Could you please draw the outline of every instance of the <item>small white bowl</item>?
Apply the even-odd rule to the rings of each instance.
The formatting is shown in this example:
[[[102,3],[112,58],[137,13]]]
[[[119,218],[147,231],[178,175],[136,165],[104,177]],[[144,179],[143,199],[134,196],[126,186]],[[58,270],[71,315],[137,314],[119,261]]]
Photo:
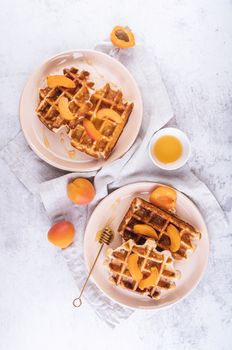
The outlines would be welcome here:
[[[153,135],[150,141],[149,146],[149,155],[153,163],[160,168],[166,170],[174,170],[178,169],[184,165],[188,160],[190,156],[191,152],[191,145],[189,140],[185,133],[180,130],[179,129],[170,127],[171,128],[165,128],[161,129]],[[179,159],[174,162],[168,163],[163,163],[158,160],[155,156],[152,151],[154,145],[159,138],[163,136],[168,136],[166,135],[175,136],[181,142],[183,149],[182,155]]]

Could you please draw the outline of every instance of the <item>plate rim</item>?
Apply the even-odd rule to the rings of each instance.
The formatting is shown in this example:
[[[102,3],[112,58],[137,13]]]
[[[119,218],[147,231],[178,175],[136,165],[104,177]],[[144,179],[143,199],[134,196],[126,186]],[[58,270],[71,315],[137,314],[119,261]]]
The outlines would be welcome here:
[[[173,306],[182,301],[192,293],[197,287],[202,280],[202,279],[205,274],[208,265],[210,249],[209,234],[207,226],[203,216],[200,211],[195,202],[187,195],[183,192],[179,190],[175,187],[164,183],[149,181],[138,181],[140,182],[135,182],[127,184],[116,189],[106,196],[97,204],[88,220],[84,233],[83,252],[85,264],[87,271],[89,271],[90,267],[87,260],[86,239],[86,233],[92,217],[100,204],[107,198],[107,199],[117,193],[123,188],[128,188],[134,186],[134,185],[139,186],[143,186],[148,184],[156,186],[160,185],[174,188],[179,194],[183,196],[194,205],[194,206],[201,218],[204,226],[206,236],[207,246],[207,250],[205,255],[206,257],[205,262],[197,280],[191,289],[189,290],[182,296],[178,299],[168,304],[160,305],[148,306],[144,306],[134,307],[120,301],[115,300],[112,296],[108,295],[98,284],[93,277],[93,275],[89,276],[91,280],[100,291],[108,298],[114,302],[122,306],[122,307],[126,307],[133,310],[147,310],[155,312],[160,310],[167,309]]]
[[[24,86],[20,95],[18,110],[19,110],[19,118],[20,126],[27,143],[33,151],[37,156],[48,164],[58,169],[74,172],[88,172],[100,170],[100,169],[116,160],[120,159],[122,157],[128,152],[135,142],[137,138],[140,131],[143,119],[144,108],[143,107],[143,101],[141,91],[137,82],[132,74],[128,69],[128,68],[115,58],[103,52],[93,49],[71,49],[67,51],[63,51],[49,57],[45,60],[32,71]],[[37,72],[39,70],[50,61],[60,56],[65,55],[70,55],[76,53],[80,53],[84,54],[86,53],[95,54],[101,56],[106,57],[114,62],[120,66],[122,70],[126,71],[133,83],[138,95],[138,103],[140,110],[140,114],[139,123],[137,124],[137,128],[136,135],[133,140],[118,157],[111,159],[106,160],[102,160],[102,164],[97,162],[96,161],[96,165],[90,166],[86,164],[86,168],[78,169],[78,163],[72,161],[70,163],[68,159],[64,161],[69,163],[69,165],[60,164],[58,156],[51,154],[51,158],[45,155],[36,147],[28,134],[24,129],[23,124],[22,110],[22,106],[24,95],[26,89],[30,83],[33,77]]]

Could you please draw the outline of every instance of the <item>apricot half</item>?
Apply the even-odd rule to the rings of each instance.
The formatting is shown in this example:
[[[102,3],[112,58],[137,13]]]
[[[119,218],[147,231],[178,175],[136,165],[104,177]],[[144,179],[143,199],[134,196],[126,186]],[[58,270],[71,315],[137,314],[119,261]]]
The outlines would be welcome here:
[[[86,132],[90,138],[96,141],[99,141],[102,137],[101,133],[96,129],[93,123],[89,120],[85,118],[83,121],[83,125],[86,131]]]
[[[49,242],[50,242],[56,246],[61,248],[65,248],[72,244],[74,239],[75,231],[73,224],[71,222],[63,220],[54,224],[49,230],[47,235],[48,237]]]
[[[119,48],[129,48],[134,46],[135,44],[135,40],[134,35],[127,27],[121,26],[115,26],[112,31],[111,34],[111,40],[113,44],[114,45]]]
[[[75,88],[75,84],[74,81],[68,78],[63,75],[54,75],[52,76],[48,76],[47,79],[47,84],[49,88],[54,88],[58,86],[61,86],[67,88]]]
[[[176,196],[177,198],[176,192],[175,190],[169,187],[159,186],[161,187],[157,187],[150,195],[150,199],[149,197],[150,202],[154,204],[164,208],[168,210],[175,210],[176,206]]]
[[[122,121],[122,119],[120,115],[115,111],[109,108],[104,108],[98,111],[96,116],[100,119],[104,119],[102,118],[106,117],[113,121],[117,123],[121,123]]]
[[[74,120],[76,118],[72,113],[69,108],[69,100],[65,97],[62,96],[59,100],[58,102],[58,106],[59,112],[62,118],[69,121]]]
[[[67,184],[67,193],[70,200],[74,203],[80,205],[84,205],[90,203],[93,199],[95,195],[95,189],[91,182],[88,180],[84,178],[78,178],[73,181]]]
[[[150,275],[146,278],[144,279],[139,282],[139,287],[141,290],[145,290],[143,289],[148,288],[157,284],[159,275],[158,271],[156,267],[155,267],[151,269],[151,271]]]
[[[166,230],[171,241],[171,243],[170,248],[169,248],[171,252],[175,252],[179,250],[181,242],[181,239],[180,234],[178,230],[174,225],[170,224],[169,224]]]
[[[128,261],[128,269],[133,279],[137,282],[139,282],[142,278],[143,277],[142,273],[139,268],[138,263],[138,258],[139,258],[137,254],[133,253],[129,256]]]
[[[134,233],[135,233],[146,236],[151,238],[155,238],[153,239],[158,240],[158,236],[156,232],[151,226],[144,224],[136,224],[138,225],[134,225],[133,229]]]

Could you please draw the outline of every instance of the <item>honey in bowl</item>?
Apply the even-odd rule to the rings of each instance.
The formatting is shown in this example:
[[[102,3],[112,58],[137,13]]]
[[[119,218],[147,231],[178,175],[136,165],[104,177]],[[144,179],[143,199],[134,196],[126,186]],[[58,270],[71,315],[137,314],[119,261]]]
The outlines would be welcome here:
[[[153,147],[153,153],[154,155],[160,162],[165,163],[171,163],[176,161],[182,156],[183,150],[182,144],[177,137],[170,135],[164,135],[166,136],[161,136],[155,143]]]

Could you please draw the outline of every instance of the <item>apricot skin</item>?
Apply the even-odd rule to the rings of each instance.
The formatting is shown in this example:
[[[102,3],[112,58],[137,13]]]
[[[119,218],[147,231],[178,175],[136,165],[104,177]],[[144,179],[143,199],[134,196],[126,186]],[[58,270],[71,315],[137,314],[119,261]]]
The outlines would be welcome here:
[[[67,193],[70,200],[74,203],[80,205],[85,205],[91,202],[93,199],[95,195],[95,191],[94,187],[90,181],[84,178],[78,178],[73,181],[67,184]]]
[[[181,240],[180,235],[178,230],[174,225],[170,224],[169,224],[166,230],[168,234],[171,241],[170,250],[171,252],[175,252],[179,250],[181,242]]]
[[[176,206],[176,191],[170,187],[160,186],[161,187],[157,187],[150,195],[149,201],[154,204],[164,208],[168,210],[174,210]]]
[[[122,122],[122,118],[121,117],[118,113],[113,110],[109,108],[104,108],[100,110],[97,112],[97,116],[100,120],[101,119],[105,117],[107,117],[113,121],[117,123],[121,123]]]
[[[91,121],[87,119],[84,119],[83,121],[83,125],[85,129],[86,132],[90,138],[96,141],[99,141],[102,137],[101,133],[97,130]]]
[[[137,254],[134,253],[130,255],[128,259],[128,268],[131,275],[134,280],[138,282],[142,279],[143,276],[142,273],[139,268],[138,263],[138,258],[139,258]]]
[[[62,97],[59,99],[58,106],[58,107],[61,117],[66,120],[70,121],[75,119],[75,117],[72,113],[69,108],[69,102],[67,98],[66,97]]]
[[[125,27],[123,26],[117,26],[115,27],[114,27],[111,33],[111,35],[110,37],[113,44],[114,45],[119,48],[129,48],[134,46],[135,44],[135,39],[133,33]],[[120,36],[119,34],[120,32]],[[123,39],[124,38],[126,39]]]
[[[138,225],[134,225],[133,230],[135,233],[147,236],[147,237],[154,238],[156,240],[158,240],[158,236],[156,232],[151,226],[144,224],[136,224]]]
[[[48,87],[53,88],[60,86],[68,88],[75,88],[75,82],[70,79],[62,75],[56,75],[52,76],[48,76],[47,79],[47,83]]]
[[[49,242],[62,249],[67,247],[71,244],[72,244],[74,239],[75,231],[73,224],[71,222],[63,220],[54,224],[49,230],[47,235],[48,239]]]
[[[152,268],[151,271],[150,275],[146,278],[140,281],[139,286],[140,289],[143,290],[146,288],[148,288],[155,285],[157,283],[158,275],[158,271],[156,267],[154,268]]]

